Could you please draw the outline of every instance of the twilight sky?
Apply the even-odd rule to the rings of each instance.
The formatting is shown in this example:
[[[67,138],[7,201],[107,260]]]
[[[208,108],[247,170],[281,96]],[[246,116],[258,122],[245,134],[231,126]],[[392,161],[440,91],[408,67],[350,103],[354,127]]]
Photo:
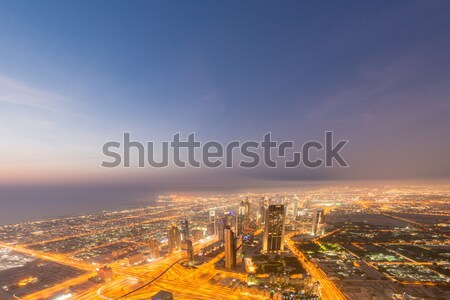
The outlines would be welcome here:
[[[265,181],[312,179],[444,179],[450,177],[450,1],[229,1],[225,2],[197,1],[2,1],[0,15],[0,168],[0,185],[71,185],[119,183],[130,186],[217,186],[237,183],[241,185]],[[325,130],[333,130],[337,138],[350,140],[343,153],[351,168],[330,168],[285,170],[260,168],[249,170],[232,169],[198,170],[163,169],[101,169],[103,143],[109,140],[121,140],[122,132],[130,132],[133,138],[142,142],[168,140],[178,131],[184,136],[195,131],[200,141],[217,140],[225,143],[232,140],[259,139],[270,130],[275,140],[295,140],[298,147],[309,139],[323,140]]]

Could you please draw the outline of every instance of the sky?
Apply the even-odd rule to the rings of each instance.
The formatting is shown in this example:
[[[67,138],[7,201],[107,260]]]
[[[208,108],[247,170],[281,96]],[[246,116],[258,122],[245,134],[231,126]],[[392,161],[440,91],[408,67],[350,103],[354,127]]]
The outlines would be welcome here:
[[[7,187],[0,191],[3,202],[12,195],[11,186],[38,186],[42,187],[122,185],[127,188],[153,186],[201,188],[220,186],[262,184],[266,181],[391,179],[409,179],[444,180],[450,177],[450,3],[441,1],[195,1],[1,1],[0,32],[0,186]],[[102,168],[102,145],[107,141],[121,141],[123,132],[130,132],[133,139],[143,142],[169,140],[179,131],[184,138],[193,131],[201,141],[215,140],[224,143],[234,140],[259,140],[269,131],[276,140],[294,140],[298,146],[309,140],[323,140],[326,130],[334,131],[336,139],[350,140],[342,152],[350,168],[286,169],[282,168],[228,169],[147,169]]]

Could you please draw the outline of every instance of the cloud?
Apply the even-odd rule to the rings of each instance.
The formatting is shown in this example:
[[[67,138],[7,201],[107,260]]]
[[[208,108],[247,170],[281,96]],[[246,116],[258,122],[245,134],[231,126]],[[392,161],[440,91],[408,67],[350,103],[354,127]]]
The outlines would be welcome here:
[[[54,112],[60,111],[62,106],[69,100],[66,97],[34,87],[20,81],[18,81],[2,74],[0,74],[0,102],[29,107],[42,109]]]

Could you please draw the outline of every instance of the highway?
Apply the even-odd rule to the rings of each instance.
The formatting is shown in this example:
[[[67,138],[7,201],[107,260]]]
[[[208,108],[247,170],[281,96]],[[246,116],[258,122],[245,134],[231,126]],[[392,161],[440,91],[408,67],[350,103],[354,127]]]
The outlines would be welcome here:
[[[345,300],[346,298],[343,293],[339,290],[331,280],[329,280],[325,273],[312,262],[308,260],[306,256],[302,252],[298,250],[291,238],[296,235],[300,234],[302,232],[293,232],[285,236],[285,243],[288,248],[294,253],[302,264],[306,271],[312,276],[313,280],[317,281],[321,284],[322,298],[324,300]]]

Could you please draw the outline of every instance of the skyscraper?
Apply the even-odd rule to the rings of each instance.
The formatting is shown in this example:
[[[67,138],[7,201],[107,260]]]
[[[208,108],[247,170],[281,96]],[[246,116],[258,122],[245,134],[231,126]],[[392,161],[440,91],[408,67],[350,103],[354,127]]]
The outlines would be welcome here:
[[[250,203],[248,199],[248,197],[247,197],[244,203],[244,220],[247,221],[249,220],[250,216]]]
[[[187,260],[190,262],[194,261],[194,252],[193,245],[191,240],[183,240],[181,243],[182,258]]]
[[[236,218],[236,226],[235,232],[237,236],[241,235],[242,231],[242,226],[243,222],[245,219],[245,202],[241,200],[240,204]]]
[[[181,239],[180,232],[178,228],[174,223],[173,225],[169,226],[168,231],[168,242],[169,252],[172,252],[180,250],[181,244]]]
[[[263,252],[275,252],[284,250],[284,244],[285,222],[285,209],[284,205],[270,205],[265,212],[265,225],[263,245]]]
[[[215,234],[215,223],[214,221],[209,223],[208,222],[206,230],[207,236],[214,236]]]
[[[217,233],[220,241],[223,241],[224,239],[224,230],[227,224],[227,217],[225,216],[221,218],[218,218],[217,221]]]
[[[298,215],[299,203],[300,200],[298,196],[295,196],[294,199],[294,204],[293,213],[295,219]]]
[[[153,239],[149,241],[149,258],[152,259],[156,259],[160,258],[161,254],[160,256],[159,242],[157,240]]]
[[[266,211],[268,208],[270,204],[270,199],[269,201],[268,197],[263,197],[262,200],[262,204],[260,208],[260,213],[262,217],[261,224],[265,224],[266,220],[265,221],[266,215]]]
[[[240,202],[239,211],[239,215],[240,215],[244,216],[245,214],[245,202],[243,201]]]
[[[209,222],[207,226],[207,232],[208,236],[213,236],[217,234],[217,226],[215,210],[210,210],[209,213]]]
[[[318,233],[318,229],[321,223],[322,223],[323,213],[323,209],[319,208],[313,212],[312,222],[311,235],[316,236]]]
[[[183,220],[182,222],[181,220],[181,224],[182,230],[181,228],[182,237],[183,241],[188,240],[189,240],[189,221],[187,220]]]
[[[236,249],[234,233],[233,232],[229,226],[227,226],[224,230],[224,237],[225,257],[225,267],[226,269],[230,269],[234,267],[236,263]]]

